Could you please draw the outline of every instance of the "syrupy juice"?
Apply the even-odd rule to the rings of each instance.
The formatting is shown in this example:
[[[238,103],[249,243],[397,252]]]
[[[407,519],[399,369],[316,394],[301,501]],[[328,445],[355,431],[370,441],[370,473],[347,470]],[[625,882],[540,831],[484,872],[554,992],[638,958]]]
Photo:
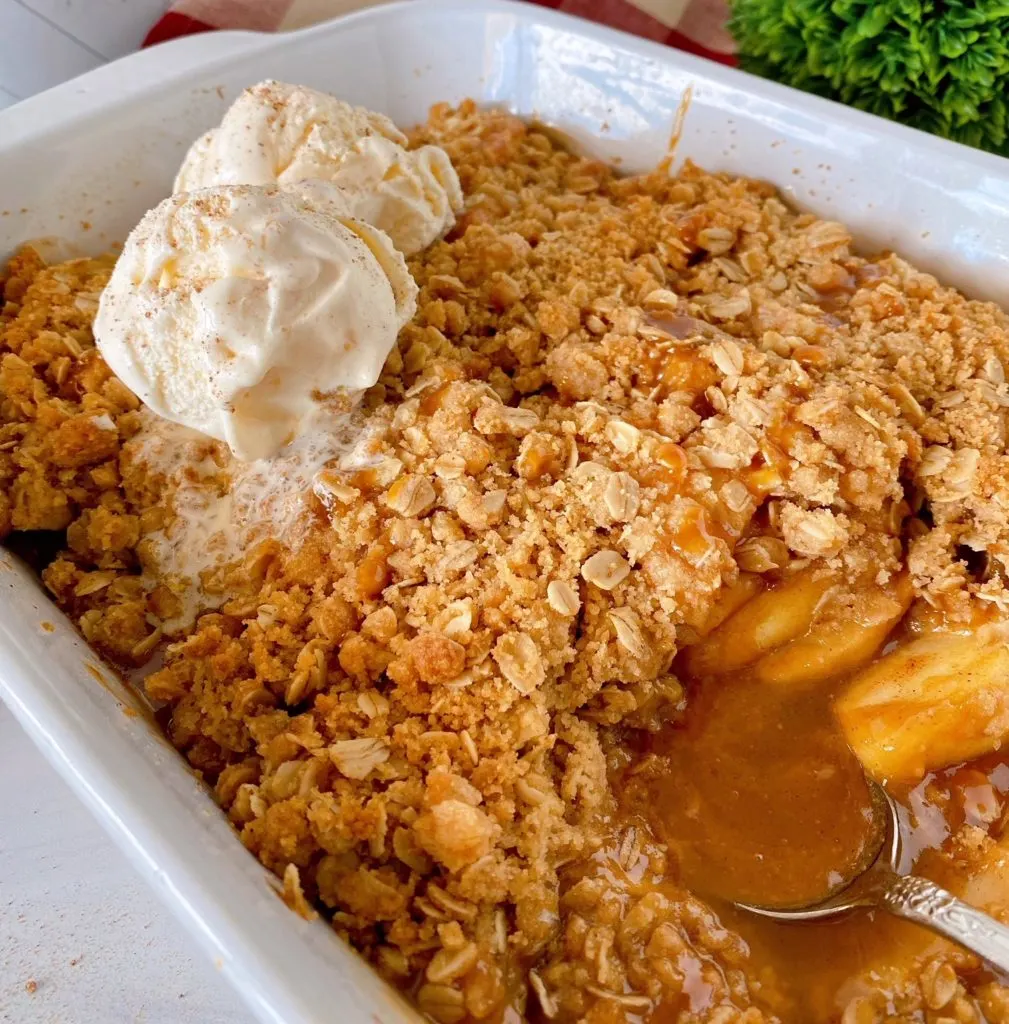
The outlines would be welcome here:
[[[922,929],[869,909],[818,923],[776,923],[735,907],[733,901],[788,906],[820,900],[868,865],[879,846],[881,825],[859,762],[849,750],[833,716],[831,703],[844,682],[792,688],[760,684],[743,673],[691,683],[683,720],[655,734],[636,734],[630,759],[616,785],[625,815],[643,818],[667,849],[669,881],[696,894],[715,910],[724,926],[742,937],[749,948],[748,975],[773,978],[774,1004],[767,1007],[787,1020],[815,1024],[838,1020],[846,1005],[860,994],[866,977],[885,986],[887,970],[898,975],[943,948],[941,941]],[[964,824],[997,834],[1009,797],[1009,762],[995,754],[980,761],[930,774],[915,786],[889,787],[900,806],[904,869],[924,873],[981,904],[1009,894],[1009,874],[991,870],[970,882],[940,851]],[[677,1020],[678,1008],[660,1007],[649,1018],[656,1023]]]

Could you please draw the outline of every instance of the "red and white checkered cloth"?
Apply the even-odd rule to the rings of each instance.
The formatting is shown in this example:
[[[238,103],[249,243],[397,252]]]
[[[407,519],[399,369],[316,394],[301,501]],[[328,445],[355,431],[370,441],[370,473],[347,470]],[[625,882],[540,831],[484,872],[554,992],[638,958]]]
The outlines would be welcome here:
[[[556,9],[728,64],[734,63],[734,43],[726,27],[728,15],[728,0],[533,0],[543,6]],[[144,45],[148,46],[171,38],[217,29],[245,29],[265,31],[282,31],[298,28],[380,3],[383,0],[177,0],[146,36]]]

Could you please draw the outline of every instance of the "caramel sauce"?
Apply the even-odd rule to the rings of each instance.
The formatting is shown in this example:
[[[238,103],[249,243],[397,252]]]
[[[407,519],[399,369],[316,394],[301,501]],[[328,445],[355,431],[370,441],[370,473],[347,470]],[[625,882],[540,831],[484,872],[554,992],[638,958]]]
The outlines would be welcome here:
[[[684,719],[656,734],[641,734],[627,747],[627,765],[614,781],[624,821],[643,819],[668,852],[663,881],[696,893],[716,911],[723,925],[743,938],[749,948],[749,976],[774,978],[772,1011],[805,1024],[833,1023],[858,989],[853,978],[882,964],[911,966],[941,948],[933,934],[872,909],[817,923],[783,924],[734,908],[732,901],[795,906],[819,900],[865,868],[878,846],[880,823],[874,817],[861,766],[847,746],[831,712],[834,698],[845,687],[845,679],[794,689],[761,684],[745,669],[731,675],[690,681]],[[929,774],[915,785],[887,786],[900,808],[904,870],[924,874],[969,897],[970,883],[937,854],[964,823],[998,834],[1009,809],[1009,757],[998,754]],[[647,1019],[655,1024],[674,1024],[680,1013],[704,1003],[696,988],[673,1005],[660,1005]],[[985,876],[974,900],[1007,899],[1005,879]],[[916,632],[911,615],[888,646]]]
[[[647,740],[643,752],[651,755],[630,782],[654,817],[654,827],[673,852],[679,882],[703,897],[787,906],[804,904],[821,898],[858,872],[880,840],[861,766],[847,748],[830,715],[830,693],[764,686],[744,676],[706,681],[692,690],[684,723]]]
[[[743,470],[740,476],[744,484],[755,498],[761,500],[769,495],[782,484],[785,474],[779,467],[771,464],[765,464]]]
[[[786,924],[769,921],[715,901],[722,922],[747,940],[755,969],[769,968],[784,985],[789,1004],[785,1019],[817,1024],[837,1021],[848,1001],[860,992],[856,976],[861,972],[873,972],[877,984],[886,980],[878,969],[914,969],[948,945],[928,931],[902,921],[881,910],[863,910],[820,923]],[[1004,756],[992,756],[967,765],[959,765],[927,776],[913,788],[890,788],[900,805],[903,857],[900,870],[925,875],[981,907],[992,902],[1005,904],[1007,896],[1004,870],[983,870],[980,877],[967,879],[967,870],[954,868],[937,854],[948,846],[949,837],[963,824],[974,824],[997,835],[1009,804],[1009,767]],[[979,964],[972,971],[962,970],[963,977],[989,978]],[[657,1024],[676,1019],[659,1014],[651,1018]]]
[[[349,484],[359,490],[363,494],[368,494],[378,490],[380,486],[378,472],[373,468],[368,468],[352,473],[349,477]]]
[[[692,350],[686,349],[676,349],[669,354],[663,366],[660,381],[665,394],[682,391],[700,394],[719,380],[719,374],[709,361]]]
[[[768,427],[767,438],[761,446],[758,464],[741,471],[738,476],[756,498],[761,500],[775,491],[790,474],[791,462],[790,451],[797,442],[816,441],[812,431],[803,424],[787,419]]]
[[[451,385],[449,382],[440,386],[428,389],[421,395],[419,405],[420,412],[424,415],[431,416],[441,409],[446,395]]]
[[[600,879],[609,884],[625,907],[649,893],[658,893],[672,904],[687,902],[700,914],[710,914],[687,894],[673,875],[666,872],[667,856],[664,845],[656,840],[642,816],[634,815],[629,826],[621,830],[587,860],[575,863],[563,873],[564,887],[570,891],[581,879]],[[622,1016],[616,1019],[679,1022],[689,1013],[702,1017],[716,1006],[714,982],[725,983],[723,968],[715,957],[703,949],[684,943],[671,961],[654,966],[666,987],[665,999],[647,1016]],[[711,925],[718,927],[713,915],[709,915]],[[534,1015],[535,1020],[544,1022],[546,1018]]]
[[[546,476],[555,477],[561,473],[563,468],[558,453],[550,445],[533,443],[526,448],[521,456],[519,469],[523,478],[531,482],[536,482]]]
[[[790,419],[786,419],[779,423],[773,424],[767,429],[767,436],[780,448],[782,455],[787,456],[797,442],[803,442],[812,443],[816,441],[816,437],[810,428],[801,423],[797,423]]]
[[[668,553],[674,554],[691,564],[698,564],[708,557],[719,540],[728,540],[733,535],[729,526],[700,506],[687,507],[675,526],[669,526],[660,530],[658,547]],[[656,482],[653,474],[649,481],[653,486]],[[655,473],[663,472],[658,469]]]
[[[390,569],[387,562],[388,551],[382,545],[371,549],[358,566],[356,572],[356,580],[359,590],[364,597],[369,598],[375,597],[388,585],[392,578]]]
[[[823,368],[829,365],[831,361],[828,351],[820,346],[810,345],[801,345],[792,350],[791,356],[804,367]]]
[[[850,274],[845,274],[841,280],[832,283],[826,287],[820,286],[816,287],[819,297],[816,304],[828,314],[835,313],[845,308],[858,286],[854,277]]]
[[[697,513],[675,531],[670,534],[670,545],[673,551],[689,562],[696,563],[706,557],[714,544],[714,539],[708,528],[708,522],[707,518],[702,510],[697,510]]]
[[[690,107],[693,95],[693,85],[691,84],[686,87],[680,99],[674,117],[673,125],[668,143],[666,156],[660,162],[657,168],[658,173],[670,173],[677,149],[684,129],[687,113]]]
[[[893,787],[902,805],[902,870],[911,870],[916,861],[929,851],[940,848],[958,828],[966,824],[989,830],[1001,821],[1009,803],[1009,765],[1003,755],[990,755],[970,764],[954,766],[939,772],[930,772],[914,787]]]
[[[658,488],[664,498],[683,491],[688,473],[688,460],[686,454],[680,446],[672,442],[664,442],[655,451],[655,463],[640,473],[638,479],[643,486]]]
[[[702,508],[698,507],[691,510],[684,523],[677,532],[674,538],[674,545],[681,553],[688,552],[706,553],[708,549],[714,545],[715,540],[729,541],[735,539],[735,532],[715,514]]]

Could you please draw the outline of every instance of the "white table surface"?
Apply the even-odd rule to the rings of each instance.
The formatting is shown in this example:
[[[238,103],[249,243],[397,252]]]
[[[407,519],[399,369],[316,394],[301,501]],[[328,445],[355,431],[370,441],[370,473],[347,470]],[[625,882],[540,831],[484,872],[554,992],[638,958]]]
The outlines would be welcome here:
[[[64,783],[46,763],[6,709],[0,704],[0,955],[0,1023],[17,1024],[251,1024],[251,1016],[181,926],[168,914]],[[168,0],[0,0],[0,108],[136,49],[145,33],[168,5]]]
[[[0,802],[0,1022],[11,1024],[251,1024],[251,1017],[227,984],[174,918],[166,911],[54,770],[50,768],[6,708],[0,703],[0,776],[3,780]]]

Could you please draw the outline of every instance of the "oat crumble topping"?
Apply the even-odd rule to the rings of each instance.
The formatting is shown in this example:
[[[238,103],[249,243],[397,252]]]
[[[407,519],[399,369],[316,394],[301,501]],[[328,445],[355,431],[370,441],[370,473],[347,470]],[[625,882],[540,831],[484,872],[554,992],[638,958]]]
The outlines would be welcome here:
[[[90,328],[112,256],[48,266],[29,245],[12,258],[0,282],[0,536],[65,531],[64,548],[43,567],[44,583],[91,644],[118,665],[142,665],[160,647],[164,665],[146,677],[146,694],[163,707],[169,738],[208,784],[249,850],[283,879],[284,899],[303,916],[321,915],[438,1022],[505,1020],[506,1007],[530,1018],[603,1024],[669,1019],[689,1024],[759,1024],[802,1019],[774,970],[754,968],[751,945],[667,874],[668,850],[609,782],[626,764],[625,737],[678,720],[686,695],[674,658],[772,580],[846,581],[817,614],[839,616],[865,588],[913,589],[915,615],[966,627],[1004,614],[1009,597],[1009,463],[1005,445],[1009,318],[994,305],[970,301],[895,256],[859,257],[844,226],[791,210],[768,184],[685,168],[628,178],[565,151],[546,133],[503,112],[438,106],[411,142],[440,144],[453,158],[468,204],[453,235],[410,260],[420,304],[365,404],[376,430],[369,469],[328,473],[310,496],[297,542],[259,539],[240,560],[204,573],[207,610],[189,629],[171,633],[183,603],[179,581],[159,574],[155,538],[171,521],[179,479],[143,461],[144,413],[96,352]],[[1009,992],[964,954],[945,944],[910,962],[882,960],[847,984],[834,1021],[1009,1022]],[[1003,869],[999,842],[966,824],[939,857],[950,868],[981,878]],[[226,487],[232,468],[222,447],[207,441],[212,486]]]

